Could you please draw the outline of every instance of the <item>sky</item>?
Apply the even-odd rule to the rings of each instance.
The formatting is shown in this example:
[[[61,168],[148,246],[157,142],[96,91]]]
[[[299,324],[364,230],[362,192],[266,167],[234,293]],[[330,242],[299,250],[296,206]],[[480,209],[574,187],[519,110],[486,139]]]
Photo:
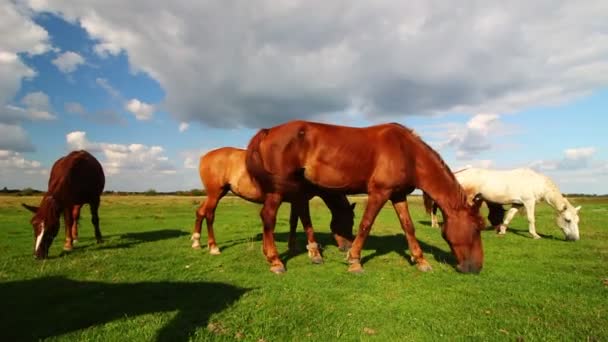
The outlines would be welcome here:
[[[53,162],[73,149],[87,149],[101,161],[106,174],[106,190],[139,191],[170,191],[202,188],[196,167],[201,154],[222,146],[245,147],[255,132],[296,118],[352,126],[364,126],[395,121],[410,127],[440,153],[452,170],[473,166],[501,169],[528,167],[550,176],[564,193],[608,194],[608,112],[608,1],[446,1],[258,0],[254,1],[62,0],[0,0],[0,117],[0,187],[45,189]]]

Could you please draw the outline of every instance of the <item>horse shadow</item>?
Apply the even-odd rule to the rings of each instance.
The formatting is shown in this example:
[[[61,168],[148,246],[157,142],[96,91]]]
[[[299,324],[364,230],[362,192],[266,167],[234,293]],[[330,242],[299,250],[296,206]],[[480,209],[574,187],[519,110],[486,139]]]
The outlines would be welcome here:
[[[206,282],[149,282],[117,284],[99,282],[79,281],[57,276],[18,281],[0,283],[0,300],[3,304],[3,308],[0,312],[0,340],[9,341],[34,341],[53,337],[122,319],[146,314],[177,311],[176,315],[156,333],[155,341],[187,341],[198,327],[207,326],[210,316],[223,310],[234,303],[249,290],[222,283]]]
[[[373,253],[363,256],[360,262],[363,264],[377,257],[393,252],[397,252],[400,256],[404,258],[412,265],[414,264],[411,260],[410,255],[405,251],[409,251],[406,239],[403,234],[396,234],[392,235],[368,235],[363,250],[373,250]],[[455,268],[457,262],[455,258],[450,252],[424,242],[418,239],[419,244],[423,252],[427,255],[432,255],[435,260],[439,262],[448,264]],[[306,235],[303,233],[296,233],[296,245],[299,247],[294,251],[286,251],[280,254],[280,259],[286,264],[291,259],[299,255],[306,253],[306,250],[300,247],[307,244]],[[331,233],[315,232],[315,240],[323,246],[332,245],[337,247],[334,239]],[[288,237],[288,232],[275,233],[276,240],[287,241]],[[255,239],[261,239],[262,235],[258,234]]]
[[[81,246],[76,245],[72,251],[66,252],[62,252],[59,256],[78,253],[90,248],[102,250],[121,249],[130,248],[143,243],[148,243],[176,238],[190,234],[178,229],[170,229],[163,229],[138,232],[130,232],[122,234],[117,234],[104,236],[105,242],[100,245],[96,244],[88,244]],[[116,242],[108,242],[108,240],[113,240],[116,238],[120,239]]]
[[[516,235],[530,239],[533,239],[529,232],[529,230],[525,228],[523,229],[508,227],[507,232],[507,234],[512,233]],[[559,240],[557,241],[563,240],[551,235],[549,235],[537,232],[537,233],[542,239]]]

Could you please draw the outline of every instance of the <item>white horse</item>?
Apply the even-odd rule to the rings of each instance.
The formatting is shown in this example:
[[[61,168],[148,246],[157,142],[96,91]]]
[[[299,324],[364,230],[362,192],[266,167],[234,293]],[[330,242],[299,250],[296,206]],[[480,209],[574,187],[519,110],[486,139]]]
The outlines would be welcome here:
[[[468,194],[480,194],[485,201],[502,205],[510,203],[511,206],[499,227],[499,234],[505,234],[508,225],[520,208],[525,207],[529,224],[529,233],[536,239],[541,238],[536,232],[534,213],[536,202],[544,200],[558,212],[557,224],[562,230],[567,240],[580,240],[578,226],[579,218],[578,213],[581,207],[573,207],[561,193],[553,181],[549,178],[530,169],[522,168],[510,170],[494,170],[475,168],[467,168],[454,173],[457,179]],[[436,217],[431,211],[433,227],[436,223]]]

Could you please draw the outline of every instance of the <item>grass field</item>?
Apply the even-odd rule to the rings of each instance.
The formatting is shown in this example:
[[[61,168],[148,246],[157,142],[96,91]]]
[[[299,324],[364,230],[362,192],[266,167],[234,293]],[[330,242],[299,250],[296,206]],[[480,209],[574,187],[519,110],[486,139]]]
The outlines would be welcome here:
[[[482,233],[485,255],[484,270],[478,275],[462,275],[454,270],[448,248],[438,230],[431,228],[418,197],[410,199],[418,239],[434,271],[423,274],[409,263],[407,246],[394,212],[389,205],[384,208],[376,222],[362,254],[365,273],[358,275],[348,274],[343,252],[339,252],[328,233],[329,213],[320,201],[313,201],[311,210],[319,242],[324,245],[324,265],[311,265],[305,252],[305,235],[299,227],[297,241],[302,252],[295,256],[287,255],[288,205],[282,206],[276,232],[277,244],[289,271],[282,275],[271,274],[261,251],[261,225],[258,216],[259,206],[234,198],[224,198],[216,214],[216,235],[223,255],[211,257],[206,250],[191,250],[189,239],[199,198],[187,197],[104,196],[100,212],[105,244],[95,245],[88,207],[83,210],[79,242],[70,254],[62,254],[63,228],[52,246],[49,260],[37,261],[32,258],[33,236],[29,222],[30,214],[20,207],[21,201],[37,205],[39,197],[0,197],[0,341],[38,340],[135,341],[240,340],[247,341],[336,340],[527,340],[608,341],[608,199],[572,199],[576,205],[582,205],[579,242],[565,242],[549,207],[543,204],[537,209],[537,231],[545,238],[533,241],[527,234],[527,222],[521,214],[517,216],[506,236],[500,238],[491,229]],[[361,217],[362,204],[357,206],[357,220]]]

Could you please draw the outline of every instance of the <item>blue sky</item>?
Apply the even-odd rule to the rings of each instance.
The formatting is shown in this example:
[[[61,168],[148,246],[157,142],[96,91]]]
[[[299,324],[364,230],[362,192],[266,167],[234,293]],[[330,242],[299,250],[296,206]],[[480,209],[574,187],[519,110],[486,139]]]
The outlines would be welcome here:
[[[45,189],[51,163],[72,149],[85,148],[94,153],[105,167],[108,190],[181,190],[201,187],[196,168],[199,155],[220,146],[244,147],[256,130],[296,118],[358,126],[393,121],[412,127],[439,152],[454,170],[470,165],[497,168],[531,167],[552,177],[563,192],[608,193],[608,142],[603,131],[608,122],[608,39],[607,8],[592,2],[538,4],[489,2],[482,5],[462,1],[459,7],[415,1],[407,4],[377,2],[354,6],[349,1],[328,3],[312,1],[276,2],[244,2],[234,8],[224,2],[90,1],[83,3],[64,1],[13,1],[1,4],[0,50],[0,187]]]

